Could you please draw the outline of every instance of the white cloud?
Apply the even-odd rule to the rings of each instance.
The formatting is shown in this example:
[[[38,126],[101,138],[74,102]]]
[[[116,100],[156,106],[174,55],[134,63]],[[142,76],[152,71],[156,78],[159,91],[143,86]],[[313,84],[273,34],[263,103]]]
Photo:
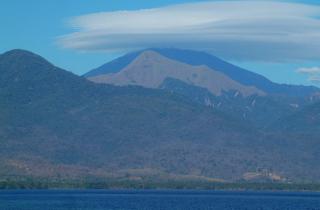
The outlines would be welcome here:
[[[320,67],[312,67],[308,68],[304,67],[305,68],[300,68],[296,71],[300,73],[311,74],[320,74]]]
[[[316,76],[311,76],[309,79],[309,81],[315,83],[316,84],[320,84],[320,75],[314,75]]]
[[[297,69],[298,74],[299,73],[306,74],[308,76],[308,80],[311,82],[318,84],[320,84],[320,67],[312,67],[308,68],[304,67],[305,68],[301,68]]]
[[[64,47],[84,51],[127,51],[144,48],[155,47],[172,47],[205,50],[226,58],[244,60],[284,61],[320,59],[320,20],[316,17],[320,16],[320,6],[270,1],[215,1],[210,2],[183,4],[159,8],[131,11],[119,11],[90,14],[70,19],[70,23],[76,32],[59,37],[58,42]]]

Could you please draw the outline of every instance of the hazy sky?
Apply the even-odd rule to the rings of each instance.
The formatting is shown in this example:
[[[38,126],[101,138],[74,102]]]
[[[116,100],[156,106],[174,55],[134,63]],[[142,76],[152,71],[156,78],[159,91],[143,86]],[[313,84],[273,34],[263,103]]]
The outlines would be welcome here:
[[[156,1],[142,0],[0,0],[0,24],[2,28],[0,35],[0,53],[17,48],[33,51],[43,56],[56,65],[78,74],[82,74],[120,55],[133,50],[151,47],[174,47],[207,51],[217,56],[255,72],[262,74],[274,81],[282,83],[307,84],[320,84],[320,2],[315,0],[295,1],[212,1],[166,0]]]

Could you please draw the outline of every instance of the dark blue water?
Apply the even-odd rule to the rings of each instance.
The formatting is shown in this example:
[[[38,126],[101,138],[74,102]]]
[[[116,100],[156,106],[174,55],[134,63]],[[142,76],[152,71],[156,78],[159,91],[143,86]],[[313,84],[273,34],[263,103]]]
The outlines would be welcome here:
[[[0,191],[0,210],[194,210],[254,210],[320,210],[320,193],[315,193],[255,192],[239,192],[205,191],[66,191],[60,191]]]

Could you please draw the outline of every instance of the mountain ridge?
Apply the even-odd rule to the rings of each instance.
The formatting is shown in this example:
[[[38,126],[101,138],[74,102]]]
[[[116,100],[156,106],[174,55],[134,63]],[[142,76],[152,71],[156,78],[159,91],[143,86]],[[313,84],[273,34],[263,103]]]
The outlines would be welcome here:
[[[281,89],[290,87],[293,94],[265,92],[253,86],[247,86],[234,80],[225,73],[224,69],[219,71],[207,66],[211,63],[217,64],[217,68],[222,68],[231,69],[233,74],[238,74],[244,78],[252,76],[268,81],[263,77],[225,62],[211,55],[194,51],[171,49],[164,49],[164,53],[160,54],[161,49],[156,50],[146,50],[127,54],[133,61],[128,62],[127,56],[121,57],[111,62],[112,65],[105,64],[103,68],[110,73],[100,74],[97,76],[90,76],[85,78],[94,82],[124,86],[135,85],[150,88],[164,89],[184,96],[200,104],[208,106],[215,110],[224,112],[240,120],[244,120],[249,123],[260,128],[266,128],[273,123],[297,111],[304,106],[313,103],[312,99],[320,89],[312,88],[313,92],[309,92],[309,87],[299,86],[285,86],[273,83],[268,80],[269,83],[276,86]],[[306,93],[301,95],[297,88],[307,89]],[[176,60],[169,58],[174,56],[183,57]],[[253,79],[245,83],[253,83],[258,82]],[[206,60],[207,64],[203,64],[202,60]],[[214,60],[207,61],[210,57]],[[187,63],[181,62],[180,60],[186,61]],[[115,62],[118,66],[113,66]],[[200,54],[200,60],[197,60]],[[192,63],[193,65],[187,64]]]
[[[18,55],[5,59],[0,57],[0,177],[31,177],[54,180],[59,178],[63,180],[93,178],[124,180],[132,179],[147,180],[169,180],[173,177],[202,177],[206,180],[222,180],[226,182],[246,181],[289,182],[308,182],[320,180],[320,157],[316,155],[320,148],[318,136],[305,137],[283,130],[278,131],[257,129],[246,120],[235,119],[226,112],[218,111],[194,102],[187,97],[167,90],[145,88],[136,86],[124,87],[94,83],[50,64],[39,59],[34,59]]]
[[[167,171],[177,175],[190,174],[202,167],[194,164],[190,154],[185,162],[171,161],[178,158],[183,158],[184,152],[177,155],[176,151],[183,145],[193,145],[184,149],[191,154],[197,144],[204,144],[208,141],[213,141],[212,145],[222,144],[220,138],[226,138],[231,142],[241,139],[246,140],[246,134],[240,133],[244,130],[252,132],[245,126],[236,123],[222,114],[193,103],[177,95],[161,90],[154,90],[137,87],[119,87],[96,84],[51,65],[42,65],[41,60],[31,61],[19,54],[15,60],[11,57],[6,62],[3,58],[0,63],[0,100],[0,134],[1,140],[0,153],[1,165],[0,176],[12,175],[27,174],[31,176],[70,176],[70,170],[77,172],[77,167],[90,168],[89,173],[97,175],[99,170],[106,174],[111,171],[116,174],[126,170],[153,168],[160,173]],[[204,175],[209,177],[222,176],[225,172],[215,172],[211,169]],[[57,168],[65,168],[65,174]],[[47,164],[39,168],[41,162]],[[230,173],[229,178],[235,178]]]
[[[221,95],[221,91],[230,91],[232,90],[237,91],[244,96],[253,95],[265,95],[262,91],[258,90],[254,87],[244,86],[230,79],[223,74],[219,72],[202,65],[200,66],[192,66],[169,59],[151,50],[142,53],[126,67],[117,73],[113,73],[92,77],[86,77],[91,81],[99,83],[106,83],[123,86],[126,85],[138,85],[149,88],[159,88],[166,78],[174,78],[200,87],[207,88],[213,95]]]
[[[103,65],[83,75],[86,77],[90,77],[99,75],[103,74],[114,73],[121,71],[124,67],[128,65],[138,56],[145,51],[150,50],[157,52],[163,56],[184,63],[195,66],[204,65],[221,72],[228,76],[232,79],[244,85],[250,86],[254,86],[263,91],[270,94],[275,94],[297,96],[303,96],[311,94],[319,91],[319,89],[313,86],[292,85],[280,84],[275,83],[260,75],[249,71],[224,61],[210,54],[204,52],[189,50],[185,50],[173,48],[151,48],[130,53]]]

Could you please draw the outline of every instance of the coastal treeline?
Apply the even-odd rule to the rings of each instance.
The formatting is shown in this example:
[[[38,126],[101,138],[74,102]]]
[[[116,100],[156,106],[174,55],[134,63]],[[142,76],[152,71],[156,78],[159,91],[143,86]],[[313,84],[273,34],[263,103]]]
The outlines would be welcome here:
[[[275,183],[277,182],[259,183],[242,182],[234,183],[209,182],[205,181],[183,181],[171,180],[162,181],[130,180],[84,180],[73,180],[28,178],[18,179],[7,178],[0,180],[0,189],[71,189],[179,189],[218,190],[255,190],[298,191],[320,191],[320,183]]]

